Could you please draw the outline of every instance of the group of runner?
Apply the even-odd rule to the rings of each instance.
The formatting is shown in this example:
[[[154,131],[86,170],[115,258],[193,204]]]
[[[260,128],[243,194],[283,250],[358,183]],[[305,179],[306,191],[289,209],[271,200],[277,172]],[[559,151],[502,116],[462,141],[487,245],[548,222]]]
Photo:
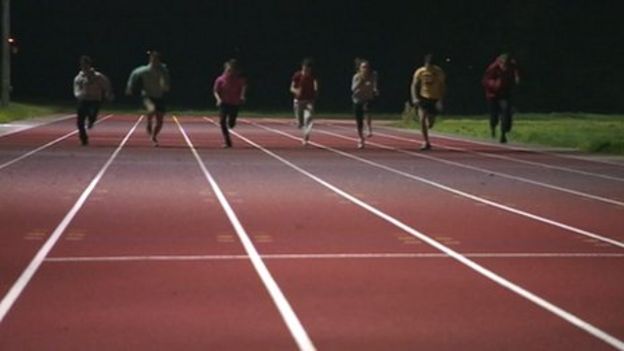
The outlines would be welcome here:
[[[141,94],[146,111],[147,132],[154,146],[158,146],[158,136],[162,128],[166,109],[164,96],[170,89],[170,76],[167,66],[162,62],[160,52],[150,50],[148,64],[137,67],[131,73],[126,86],[126,95]],[[511,94],[514,86],[520,82],[517,64],[508,54],[501,54],[487,67],[482,82],[489,106],[491,135],[495,138],[497,127],[500,123],[500,142],[505,144],[512,125],[512,113]],[[417,111],[424,142],[420,150],[431,150],[428,130],[434,126],[437,115],[442,112],[446,86],[446,76],[444,71],[433,63],[433,55],[427,54],[424,59],[424,65],[415,70],[410,86],[410,102]],[[81,145],[88,145],[88,135],[86,130],[92,128],[96,120],[102,102],[114,98],[108,77],[94,69],[91,58],[83,55],[80,59],[80,71],[74,80],[74,95],[78,101],[77,114],[77,123]],[[225,61],[223,73],[214,81],[213,94],[219,111],[220,123],[225,148],[233,147],[229,131],[234,128],[240,107],[246,101],[247,83],[236,60]],[[377,72],[373,70],[368,60],[357,58],[351,85],[353,108],[359,139],[356,147],[364,149],[366,138],[373,135],[371,117],[372,105],[379,95]],[[315,102],[318,96],[319,84],[314,72],[314,61],[306,57],[291,79],[290,91],[293,95],[293,108],[297,127],[302,130],[302,141],[304,146],[308,144],[314,120]]]

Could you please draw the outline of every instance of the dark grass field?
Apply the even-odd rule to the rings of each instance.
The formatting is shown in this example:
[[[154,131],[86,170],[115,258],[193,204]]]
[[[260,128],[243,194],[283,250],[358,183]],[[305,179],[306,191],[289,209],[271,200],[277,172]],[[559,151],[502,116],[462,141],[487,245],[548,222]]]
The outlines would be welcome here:
[[[620,155],[624,154],[624,115],[613,115],[582,113],[519,113],[514,116],[514,127],[509,136],[512,142],[534,145],[568,148],[590,153],[599,153]],[[434,131],[438,132],[482,139],[490,139],[489,117],[485,115],[464,116],[460,115],[443,115],[438,118]],[[416,115],[412,111],[403,113],[397,126],[415,129],[419,128]]]

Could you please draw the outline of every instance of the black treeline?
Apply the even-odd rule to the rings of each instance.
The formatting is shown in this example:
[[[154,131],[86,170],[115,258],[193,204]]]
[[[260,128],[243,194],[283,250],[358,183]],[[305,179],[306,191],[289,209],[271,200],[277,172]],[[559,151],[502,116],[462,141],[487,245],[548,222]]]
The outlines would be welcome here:
[[[518,108],[524,111],[575,111],[624,112],[624,27],[620,22],[618,1],[582,1],[578,0],[524,1],[273,1],[225,0],[213,1],[169,0],[149,1],[89,0],[43,0],[39,1],[12,1],[12,34],[18,41],[19,53],[13,56],[14,97],[31,98],[72,99],[71,82],[77,71],[77,59],[83,53],[95,58],[97,68],[109,76],[121,101],[132,101],[121,96],[129,72],[137,65],[146,63],[145,50],[155,47],[162,52],[171,71],[173,88],[169,98],[171,104],[199,108],[212,107],[211,87],[225,60],[235,56],[242,61],[249,80],[249,108],[284,110],[290,108],[289,81],[304,56],[315,57],[321,89],[318,110],[347,111],[350,107],[350,84],[355,56],[368,58],[379,73],[381,93],[377,108],[389,112],[399,112],[408,98],[410,77],[426,52],[435,52],[439,65],[447,72],[449,89],[446,107],[452,113],[480,113],[485,111],[480,79],[484,69],[500,52],[511,51],[520,64],[523,78],[515,97]]]

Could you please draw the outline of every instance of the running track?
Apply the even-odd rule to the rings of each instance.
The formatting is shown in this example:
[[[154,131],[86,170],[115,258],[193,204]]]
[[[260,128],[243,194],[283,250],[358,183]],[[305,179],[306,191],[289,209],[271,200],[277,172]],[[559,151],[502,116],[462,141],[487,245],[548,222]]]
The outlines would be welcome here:
[[[168,117],[158,148],[150,147],[142,117],[117,115],[104,117],[90,133],[90,147],[79,146],[72,119],[63,119],[0,137],[0,350],[549,350],[624,350],[624,164],[582,159],[571,153],[558,154],[439,136],[433,138],[434,151],[421,153],[416,133],[378,126],[366,149],[357,151],[352,121],[319,121],[312,133],[312,146],[302,147],[299,132],[288,120],[241,118],[235,131],[233,149],[222,149],[220,132],[212,117]]]

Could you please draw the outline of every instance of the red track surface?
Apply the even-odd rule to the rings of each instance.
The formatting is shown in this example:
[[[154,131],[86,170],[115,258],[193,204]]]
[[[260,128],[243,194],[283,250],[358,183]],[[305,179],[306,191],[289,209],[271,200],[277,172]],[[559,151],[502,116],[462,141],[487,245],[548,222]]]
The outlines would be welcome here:
[[[285,120],[240,120],[233,149],[221,149],[220,130],[207,119],[187,117],[167,120],[159,148],[151,147],[142,123],[129,135],[139,116],[112,116],[91,130],[91,146],[82,148],[74,134],[4,167],[2,165],[75,130],[71,118],[0,138],[0,350],[174,350],[290,350],[294,349],[351,350],[604,350],[624,348],[624,166],[571,158],[567,155],[511,150],[497,145],[435,137],[433,151],[420,154],[417,134],[379,127],[365,150],[355,150],[353,123],[327,122],[317,124],[311,140],[319,144],[301,147],[300,132]],[[206,172],[201,168],[181,129],[188,136]],[[266,152],[244,141],[240,136],[264,148]]]

